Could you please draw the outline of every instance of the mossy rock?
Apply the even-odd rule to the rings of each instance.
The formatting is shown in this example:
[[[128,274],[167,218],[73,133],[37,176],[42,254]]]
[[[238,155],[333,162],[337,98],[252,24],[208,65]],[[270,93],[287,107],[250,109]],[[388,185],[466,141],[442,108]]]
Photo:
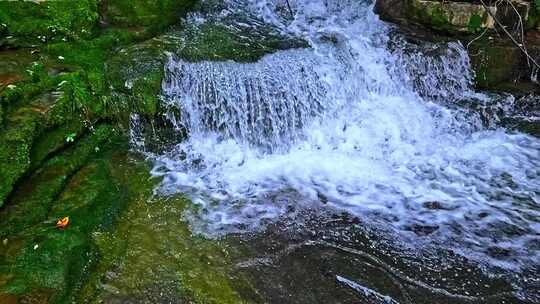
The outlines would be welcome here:
[[[460,35],[479,32],[481,29],[494,27],[490,16],[481,5],[461,2],[427,1],[414,0],[409,2],[409,18],[427,27],[437,31],[456,35]]]
[[[148,168],[145,163],[131,158],[127,153],[128,146],[116,134],[110,126],[102,125],[94,133],[82,138],[73,146],[47,161],[41,169],[19,186],[6,208],[0,211],[0,220],[6,224],[0,228],[0,298],[23,303],[37,297],[44,303],[56,304],[69,303],[98,303],[102,301],[130,300],[141,301],[183,300],[193,303],[245,303],[235,288],[250,288],[243,278],[233,273],[228,248],[220,242],[193,235],[187,222],[181,220],[183,211],[192,203],[184,197],[155,200],[151,199],[155,182],[149,178]],[[54,229],[55,220],[65,216],[71,217],[70,225],[64,230]]]
[[[181,17],[195,4],[196,0],[162,0],[158,1],[152,0],[102,0],[100,4],[102,14],[105,22],[115,26],[130,27],[149,27],[154,31],[160,30],[174,23],[179,23]]]
[[[0,236],[6,236],[23,230],[36,223],[44,220],[51,208],[52,201],[60,194],[68,179],[83,166],[87,163],[89,159],[98,154],[99,149],[104,149],[111,144],[111,138],[114,138],[114,132],[111,126],[103,125],[98,127],[93,131],[86,135],[73,146],[67,149],[59,155],[53,157],[44,164],[33,174],[17,185],[17,189],[11,196],[4,211],[0,215],[0,219],[5,225],[0,231]]]
[[[144,42],[132,45],[128,47],[120,49],[117,54],[106,62],[106,71],[107,79],[113,91],[113,96],[118,103],[122,103],[123,107],[133,110],[134,112],[152,115],[156,114],[158,108],[165,63],[168,51],[174,51],[177,46],[177,41],[173,38],[169,39],[169,36],[160,36]]]
[[[30,152],[34,138],[39,134],[43,128],[43,114],[40,109],[30,106],[19,109],[11,114],[3,130],[0,130],[0,163],[2,164],[0,167],[0,207],[12,190],[14,185],[30,166]]]
[[[0,45],[24,47],[55,41],[70,41],[89,38],[93,36],[97,30],[98,12],[97,0],[81,0],[77,1],[65,0],[57,0],[55,1],[0,1],[0,22],[2,29],[0,29]]]
[[[51,43],[41,49],[41,56],[32,56],[36,61],[28,64],[21,77],[21,81],[2,89],[0,93],[0,159],[3,164],[0,168],[0,207],[11,192],[14,184],[30,170],[35,170],[49,154],[63,147],[65,143],[62,137],[74,132],[79,133],[97,121],[122,119],[125,123],[130,112],[149,113],[155,116],[163,70],[164,54],[154,52],[148,55],[157,57],[153,59],[152,71],[142,69],[140,78],[135,81],[134,90],[123,95],[115,93],[115,78],[107,75],[106,62],[120,46],[147,39],[147,34],[125,29],[107,29],[94,39]],[[22,69],[18,65],[14,68],[9,64],[5,70]],[[34,148],[34,141],[40,139],[39,145]]]
[[[486,38],[476,40],[469,45],[469,55],[472,67],[475,72],[475,83],[477,88],[485,90],[490,90],[531,93],[540,91],[538,85],[530,82],[530,65],[527,64],[527,60],[519,48],[509,42],[503,42],[491,39]],[[530,55],[537,56],[540,52],[537,47],[529,47]]]
[[[304,48],[309,46],[307,42],[294,38],[283,36],[273,29],[269,27],[262,27],[260,26],[256,29],[251,29],[249,33],[241,29],[237,29],[218,24],[207,23],[197,26],[189,26],[178,36],[182,37],[183,45],[178,54],[182,58],[188,61],[201,61],[206,60],[217,61],[232,60],[238,62],[252,62],[256,61],[266,54],[272,53],[281,50],[296,48]]]
[[[109,302],[162,303],[184,303],[180,299],[188,303],[206,303],[227,304],[245,303],[236,290],[237,285],[246,284],[241,277],[234,277],[227,247],[220,242],[193,235],[187,222],[181,220],[183,211],[191,204],[189,200],[183,197],[149,199],[143,196],[131,202],[124,216],[119,222],[115,231],[95,234],[101,258],[96,272],[83,289],[81,299],[87,299],[89,303]],[[137,180],[143,176],[134,174],[133,179]]]
[[[18,188],[6,208],[0,212],[1,221],[8,224],[0,228],[1,239],[5,240],[0,247],[0,275],[9,278],[0,283],[0,295],[10,294],[22,301],[40,291],[46,291],[47,295],[46,303],[72,303],[78,291],[84,282],[88,272],[98,259],[96,246],[92,239],[92,233],[111,229],[116,219],[124,208],[129,193],[112,174],[112,168],[118,165],[112,158],[114,151],[127,151],[125,143],[119,148],[117,144],[124,142],[116,136],[112,127],[104,125],[97,128],[95,132],[81,140],[78,144],[48,161],[45,166]],[[55,220],[69,215],[72,221],[65,230],[54,229]]]

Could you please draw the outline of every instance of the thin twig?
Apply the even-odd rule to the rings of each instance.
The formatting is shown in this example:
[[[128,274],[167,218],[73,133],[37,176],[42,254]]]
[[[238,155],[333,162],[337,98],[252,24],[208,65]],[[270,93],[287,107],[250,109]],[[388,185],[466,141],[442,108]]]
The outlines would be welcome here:
[[[488,30],[487,26],[482,33],[478,36],[472,40],[467,44],[466,48],[469,49],[469,46],[475,42],[476,41],[483,37],[484,35]]]
[[[294,18],[294,14],[289,2],[289,0],[286,0],[286,3],[289,11],[291,15],[291,18],[295,19]]]
[[[540,69],[540,65],[531,57],[524,46],[517,41],[515,39],[508,31],[505,27],[496,17],[491,11],[489,7],[487,6],[483,0],[479,0],[484,8],[487,12],[494,20],[497,24],[505,33],[511,40],[525,55],[531,62],[533,62],[536,67]]]

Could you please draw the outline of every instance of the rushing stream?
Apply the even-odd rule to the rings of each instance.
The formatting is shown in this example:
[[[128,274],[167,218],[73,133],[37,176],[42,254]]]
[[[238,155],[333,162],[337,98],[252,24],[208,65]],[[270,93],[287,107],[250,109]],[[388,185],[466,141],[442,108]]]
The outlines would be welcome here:
[[[171,55],[166,67],[166,78],[163,83],[164,100],[171,108],[168,118],[178,130],[187,131],[188,138],[169,151],[150,155],[155,162],[153,174],[163,177],[158,194],[188,193],[196,205],[186,216],[196,231],[211,236],[260,231],[279,220],[299,221],[303,210],[319,212],[343,212],[361,218],[365,225],[378,229],[397,243],[409,244],[411,248],[446,248],[488,267],[495,267],[516,273],[527,271],[538,272],[540,256],[540,139],[501,127],[495,117],[489,117],[474,109],[503,97],[475,92],[472,87],[472,76],[466,51],[460,43],[427,43],[420,45],[408,42],[374,14],[370,3],[354,0],[306,0],[290,1],[294,19],[284,1],[258,0],[229,0],[223,10],[205,15],[193,15],[188,22],[204,22],[240,13],[260,19],[286,36],[307,40],[310,48],[279,51],[252,63],[220,62],[188,62]],[[363,288],[340,276],[338,281],[354,289]],[[248,32],[250,24],[235,24]]]

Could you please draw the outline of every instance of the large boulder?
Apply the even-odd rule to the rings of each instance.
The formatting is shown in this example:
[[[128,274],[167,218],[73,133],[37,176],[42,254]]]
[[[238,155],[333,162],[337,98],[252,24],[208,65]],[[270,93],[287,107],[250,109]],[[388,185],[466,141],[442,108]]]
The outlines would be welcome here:
[[[495,18],[499,20],[506,28],[512,31],[521,31],[522,25],[525,29],[535,26],[536,12],[532,3],[520,0],[514,0],[496,5],[488,1],[486,7],[482,3],[474,2],[442,1],[432,0],[377,0],[375,7],[375,11],[384,20],[404,25],[420,25],[439,32],[454,35],[473,34],[478,32],[483,29],[494,29],[497,25]],[[519,11],[519,16],[515,13]]]
[[[523,92],[540,91],[540,87],[534,83],[534,63],[526,56],[519,46],[509,38],[508,34],[512,35],[517,43],[523,43],[531,56],[540,62],[540,35],[537,30],[539,18],[539,10],[532,2],[519,0],[503,1],[497,3],[489,1],[480,2],[476,1],[399,0],[376,0],[375,11],[383,20],[398,24],[401,30],[410,35],[437,40],[458,39],[467,47],[472,66],[476,76],[475,81],[478,89]]]

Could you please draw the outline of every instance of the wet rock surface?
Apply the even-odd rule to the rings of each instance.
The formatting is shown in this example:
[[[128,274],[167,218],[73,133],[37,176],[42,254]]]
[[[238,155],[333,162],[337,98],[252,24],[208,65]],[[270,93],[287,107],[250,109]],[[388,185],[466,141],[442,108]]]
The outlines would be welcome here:
[[[290,222],[286,221],[270,226],[264,233],[238,237],[245,256],[236,259],[236,271],[247,275],[254,286],[263,297],[272,303],[432,303],[534,303],[535,297],[524,299],[520,297],[521,290],[512,286],[510,273],[494,276],[484,274],[483,269],[467,259],[450,251],[438,250],[434,252],[395,243],[384,237],[384,232],[370,229],[366,223],[360,222],[347,215],[322,215],[317,212],[308,211],[309,214],[302,214],[303,221]]]
[[[534,92],[539,92],[539,87],[536,81],[536,75],[538,68],[531,60],[539,61],[540,47],[537,28],[539,11],[533,2],[523,1],[484,2],[486,7],[481,2],[471,1],[425,1],[377,0],[375,6],[375,10],[383,20],[398,24],[404,32],[416,35],[426,30],[432,33],[425,35],[419,35],[428,40],[460,39],[467,47],[473,68],[476,74],[475,83],[478,89],[519,92],[523,93]],[[523,53],[522,47],[526,49],[530,58]],[[490,10],[491,15],[486,8]]]

